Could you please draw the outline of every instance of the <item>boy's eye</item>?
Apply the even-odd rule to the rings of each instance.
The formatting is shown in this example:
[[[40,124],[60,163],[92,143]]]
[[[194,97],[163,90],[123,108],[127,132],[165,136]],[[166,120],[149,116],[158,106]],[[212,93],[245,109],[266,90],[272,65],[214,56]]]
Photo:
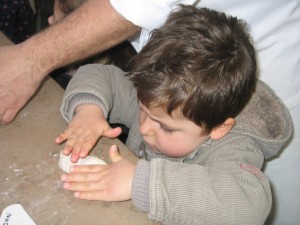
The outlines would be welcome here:
[[[172,134],[174,131],[164,127],[161,125],[160,124],[160,129],[162,129],[162,131],[168,134]]]

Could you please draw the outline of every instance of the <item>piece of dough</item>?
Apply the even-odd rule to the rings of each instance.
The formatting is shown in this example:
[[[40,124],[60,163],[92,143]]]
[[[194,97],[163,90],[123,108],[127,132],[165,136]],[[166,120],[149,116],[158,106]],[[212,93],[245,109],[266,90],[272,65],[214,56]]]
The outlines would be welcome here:
[[[59,166],[64,172],[69,173],[70,167],[74,165],[107,165],[107,163],[99,158],[94,156],[87,156],[87,157],[83,159],[81,158],[75,163],[71,162],[70,160],[71,154],[69,154],[69,156],[64,155],[61,151],[60,153],[59,162],[58,161]]]

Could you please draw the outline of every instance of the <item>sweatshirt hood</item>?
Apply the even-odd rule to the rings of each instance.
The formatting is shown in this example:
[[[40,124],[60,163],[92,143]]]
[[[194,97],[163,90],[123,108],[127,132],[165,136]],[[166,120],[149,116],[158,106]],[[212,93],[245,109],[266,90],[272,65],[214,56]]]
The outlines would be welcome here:
[[[288,110],[284,104],[281,100],[268,85],[261,81],[258,81],[257,85],[256,90],[251,99],[247,105],[244,109],[236,118],[236,126],[231,131],[245,134],[254,138],[257,140],[259,145],[260,145],[265,158],[266,159],[278,154],[281,149],[285,146],[291,137],[293,129],[292,120]]]

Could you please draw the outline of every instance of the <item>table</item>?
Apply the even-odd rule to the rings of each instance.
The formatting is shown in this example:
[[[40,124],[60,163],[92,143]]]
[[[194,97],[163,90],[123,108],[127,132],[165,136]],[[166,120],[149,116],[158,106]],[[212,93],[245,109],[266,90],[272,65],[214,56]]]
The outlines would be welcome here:
[[[22,205],[25,210],[37,225],[75,225],[79,224],[94,225],[136,225],[159,224],[150,220],[145,213],[141,212],[133,205],[131,201],[117,202],[91,201],[75,199],[72,192],[62,189],[62,183],[60,179],[62,172],[58,165],[58,157],[62,146],[56,144],[54,140],[59,133],[65,128],[67,124],[63,119],[59,111],[62,97],[64,91],[52,78],[47,78],[38,92],[33,98],[19,114],[14,122],[7,126],[0,125],[0,213],[7,206],[18,203]],[[96,155],[108,162],[108,149],[114,142],[119,148],[121,155],[130,160],[135,161],[138,159],[117,139],[113,139],[101,138],[96,146],[91,153],[91,155]]]

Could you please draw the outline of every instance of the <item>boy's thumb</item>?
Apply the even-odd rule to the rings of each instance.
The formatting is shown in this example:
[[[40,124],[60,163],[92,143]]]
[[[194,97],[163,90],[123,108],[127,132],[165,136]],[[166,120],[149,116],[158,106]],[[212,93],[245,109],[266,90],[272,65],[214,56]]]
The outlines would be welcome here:
[[[112,162],[114,163],[119,161],[123,159],[123,158],[120,154],[116,145],[112,145],[110,148],[110,157]]]
[[[119,136],[122,132],[122,129],[119,127],[115,127],[117,128],[112,128],[107,131],[103,134],[105,137],[111,138],[115,138]]]

